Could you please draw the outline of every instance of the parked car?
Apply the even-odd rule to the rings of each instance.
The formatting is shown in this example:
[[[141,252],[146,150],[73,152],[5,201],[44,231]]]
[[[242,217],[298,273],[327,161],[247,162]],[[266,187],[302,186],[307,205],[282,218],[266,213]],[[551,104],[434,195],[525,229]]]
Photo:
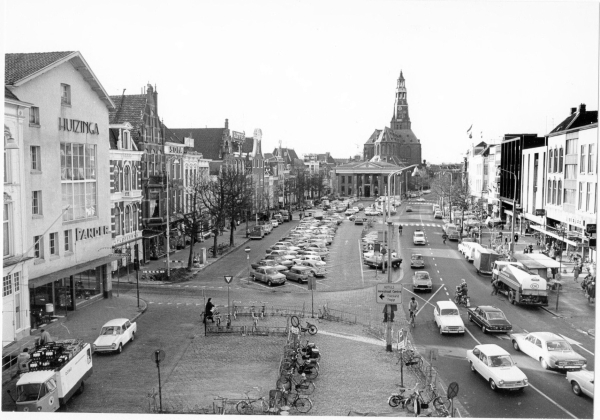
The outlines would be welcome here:
[[[507,333],[512,330],[512,325],[501,310],[492,306],[480,306],[472,308],[468,308],[468,320],[481,327],[483,333],[492,332],[498,332]]]
[[[452,302],[448,300],[440,301],[435,303],[434,312],[434,321],[439,330],[440,334],[448,333],[453,334],[465,334],[465,326],[461,318],[457,306]]]
[[[121,353],[124,345],[130,341],[134,341],[137,330],[137,322],[130,322],[129,319],[123,318],[118,318],[107,322],[102,326],[99,337],[93,343],[92,348],[94,352],[114,352]]]
[[[289,270],[285,272],[286,279],[300,283],[307,283],[309,278],[312,274],[310,268],[305,266],[299,265],[293,265]]]
[[[562,336],[549,332],[534,332],[529,334],[521,333],[510,334],[510,336],[515,350],[519,350],[540,362],[541,366],[545,369],[580,370],[584,368],[587,364],[587,359],[574,351],[569,343]]]
[[[442,219],[443,217],[443,215],[441,211],[437,210],[436,210],[434,214],[434,218],[437,219]]]
[[[269,260],[276,261],[278,264],[286,266],[288,268],[292,266],[293,262],[290,260],[288,260],[279,256],[272,255],[268,255],[263,258],[265,260],[271,261]]]
[[[259,267],[250,273],[255,280],[265,283],[269,286],[277,284],[284,284],[286,280],[286,276],[275,269],[270,267]]]
[[[425,266],[423,256],[420,254],[412,254],[411,257],[411,268],[424,268]]]
[[[471,371],[479,373],[486,380],[493,391],[497,391],[498,389],[523,390],[528,384],[528,380],[525,374],[518,368],[508,352],[495,344],[485,344],[476,346],[471,350],[467,350],[467,359],[469,363]]]
[[[326,274],[325,263],[312,260],[304,260],[306,261],[302,261],[301,265],[309,268],[309,269],[313,276],[318,277],[325,277]]]
[[[590,397],[590,398],[594,398],[594,371],[582,370],[577,371],[568,371],[566,377],[567,381],[571,384],[572,390],[578,396],[582,395],[586,395]]]
[[[275,260],[266,260],[262,259],[253,264],[252,262],[251,267],[252,269],[256,269],[260,267],[270,267],[274,268],[278,271],[284,271],[288,269],[289,268],[281,264]]]
[[[427,242],[425,236],[424,231],[418,229],[414,231],[413,236],[413,244],[416,245],[426,245]]]
[[[301,255],[292,260],[294,261],[293,262],[298,265],[301,265],[302,261],[313,261],[322,262],[322,260],[320,256],[316,255]]]
[[[405,212],[413,212],[413,210],[411,206],[407,206],[405,210]]]
[[[430,276],[427,271],[416,271],[413,275],[412,279],[412,283],[413,291],[417,291],[418,290],[423,291],[427,291],[432,292],[432,281]]]
[[[279,223],[277,219],[271,219],[270,223],[271,223],[274,228],[279,226]]]
[[[248,234],[250,239],[261,239],[265,236],[265,232],[263,228],[260,226],[254,226],[249,232]]]

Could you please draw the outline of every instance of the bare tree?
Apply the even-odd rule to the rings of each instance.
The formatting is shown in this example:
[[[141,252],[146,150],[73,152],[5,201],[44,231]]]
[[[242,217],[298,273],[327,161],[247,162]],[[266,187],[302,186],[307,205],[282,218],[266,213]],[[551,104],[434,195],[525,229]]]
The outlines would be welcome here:
[[[220,176],[225,182],[227,193],[225,201],[225,211],[230,223],[230,245],[234,246],[234,232],[236,228],[236,222],[242,220],[248,208],[252,208],[253,200],[255,193],[252,184],[252,177],[244,172],[236,170],[229,166],[224,166]]]
[[[213,235],[213,256],[217,257],[217,242],[219,233],[225,225],[226,215],[228,187],[228,183],[225,177],[220,175],[199,179],[196,187],[198,192],[197,197],[211,221],[211,228]]]

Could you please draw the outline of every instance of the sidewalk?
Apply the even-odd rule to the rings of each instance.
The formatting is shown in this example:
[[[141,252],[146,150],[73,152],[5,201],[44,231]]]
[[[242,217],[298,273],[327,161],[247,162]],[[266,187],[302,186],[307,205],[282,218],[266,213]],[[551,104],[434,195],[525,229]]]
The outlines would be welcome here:
[[[140,298],[140,305],[138,309],[136,297],[125,295],[118,296],[114,293],[112,298],[99,300],[79,310],[67,313],[67,317],[59,317],[58,320],[42,327],[48,331],[54,340],[59,339],[78,338],[92,344],[98,336],[101,326],[109,320],[117,318],[127,318],[134,321],[147,310],[147,303]],[[4,359],[11,354],[17,355],[25,347],[32,348],[40,335],[41,328],[31,335],[26,337],[3,348],[3,364],[9,361]],[[11,377],[16,373],[17,367],[16,363],[8,369],[2,371],[2,389],[13,389],[15,384],[9,383],[17,381]]]

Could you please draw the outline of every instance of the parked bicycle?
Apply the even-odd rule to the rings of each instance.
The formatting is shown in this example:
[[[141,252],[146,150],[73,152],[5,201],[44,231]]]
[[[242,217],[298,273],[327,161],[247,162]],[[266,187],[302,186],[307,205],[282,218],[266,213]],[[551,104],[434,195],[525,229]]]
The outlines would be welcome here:
[[[236,405],[236,411],[240,414],[248,415],[257,413],[261,414],[269,412],[269,405],[265,397],[254,398],[250,398],[248,394],[253,391],[249,391],[245,393],[247,399],[239,401]],[[261,388],[253,388],[258,390]]]
[[[301,396],[297,393],[293,393],[289,391],[282,387],[281,389],[283,394],[282,400],[291,407],[295,408],[298,412],[305,413],[310,411],[312,407],[312,402],[309,398],[305,396]]]
[[[293,389],[297,392],[305,395],[309,395],[313,393],[315,389],[315,385],[312,381],[308,380],[304,374],[300,375],[300,379],[297,379],[294,375],[293,370],[281,372],[280,378],[276,381],[277,388]]]
[[[398,407],[399,405],[403,408],[405,408],[406,404],[412,397],[413,393],[419,385],[418,382],[415,387],[409,390],[409,389],[402,386],[400,384],[396,384],[399,388],[399,393],[393,393],[388,399],[388,404],[392,407]],[[406,392],[408,389],[410,392]]]
[[[292,326],[299,328],[301,333],[303,333],[307,332],[312,335],[313,335],[317,334],[318,330],[317,326],[306,321],[306,327],[301,326],[299,318],[297,316],[293,315],[291,318],[291,322]]]
[[[293,369],[299,374],[304,374],[309,379],[315,379],[318,375],[319,369],[319,365],[317,361],[313,359],[306,360],[302,363],[298,362],[298,353],[294,353],[289,359],[283,362],[281,370],[284,372]]]
[[[423,358],[419,355],[413,350],[403,350],[399,352],[399,356],[397,364],[402,363],[406,366],[415,366],[418,368],[422,368],[423,364]]]
[[[448,412],[450,408],[451,403],[449,399],[444,396],[438,395],[435,385],[429,384],[430,395],[429,398],[425,398],[422,390],[418,390],[418,389],[414,392],[406,403],[406,407],[409,412],[414,413],[415,411],[415,406],[414,401],[417,400],[417,411],[419,412],[421,408],[428,408],[430,403],[433,403],[433,407],[439,412],[445,411]]]

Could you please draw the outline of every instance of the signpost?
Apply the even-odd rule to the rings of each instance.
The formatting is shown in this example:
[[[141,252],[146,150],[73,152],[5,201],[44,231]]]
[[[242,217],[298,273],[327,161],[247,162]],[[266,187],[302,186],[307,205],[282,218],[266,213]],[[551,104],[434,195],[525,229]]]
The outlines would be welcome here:
[[[230,286],[229,286],[233,278],[233,276],[224,276],[225,282],[227,283],[228,291],[228,319],[230,320],[230,298],[229,292],[230,290]]]
[[[314,318],[314,290],[316,290],[317,285],[315,277],[309,277],[307,283],[308,290],[311,290],[311,317]]]
[[[376,302],[382,304],[402,304],[402,285],[398,283],[378,283],[376,286]]]
[[[451,407],[450,416],[454,418],[454,411],[453,400],[457,395],[459,390],[459,386],[457,382],[453,382],[449,384],[447,392],[447,396],[451,401]]]
[[[160,366],[160,362],[164,360],[165,358],[165,353],[162,349],[158,349],[154,351],[153,351],[151,355],[151,359],[155,362],[158,370],[158,375],[159,397],[159,413],[162,413],[162,392],[161,385]]]

